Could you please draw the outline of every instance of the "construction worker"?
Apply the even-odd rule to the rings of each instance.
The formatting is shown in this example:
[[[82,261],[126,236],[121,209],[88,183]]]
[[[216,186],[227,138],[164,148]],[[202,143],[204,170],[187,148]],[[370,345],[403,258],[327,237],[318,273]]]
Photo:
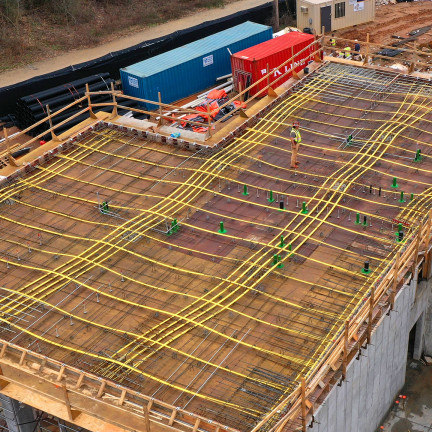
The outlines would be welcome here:
[[[360,53],[360,49],[361,49],[360,45],[357,39],[355,41],[354,50],[356,53]]]
[[[291,143],[291,148],[292,152],[291,159],[291,168],[297,168],[299,164],[297,160],[297,156],[298,152],[301,142],[301,135],[299,129],[300,125],[298,121],[294,121],[293,124],[290,135]]]
[[[344,48],[344,54],[343,58],[349,58],[351,54],[351,47],[348,46]]]
[[[332,48],[332,50],[335,54],[336,52],[336,41],[334,37],[335,37],[334,33],[332,33],[332,38],[330,40],[330,44]]]

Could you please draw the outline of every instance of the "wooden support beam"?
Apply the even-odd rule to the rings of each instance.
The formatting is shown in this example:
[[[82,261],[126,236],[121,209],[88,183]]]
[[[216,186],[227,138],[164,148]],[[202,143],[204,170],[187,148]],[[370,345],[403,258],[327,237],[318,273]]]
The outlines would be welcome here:
[[[68,417],[70,421],[74,421],[77,416],[82,412],[75,410],[74,411],[71,407],[70,401],[69,399],[67,390],[66,385],[63,384],[61,387],[62,387],[63,394],[64,396],[64,400],[66,407],[68,415]]]
[[[104,380],[102,380],[100,387],[96,396],[98,398],[100,398],[104,392],[106,384],[106,381]]]
[[[270,87],[270,76],[269,63],[267,63],[266,66],[267,82],[267,87]]]
[[[159,111],[159,118],[158,122],[157,127],[161,127],[163,124],[163,118],[162,107],[161,94],[162,93],[158,92]]]
[[[119,400],[119,405],[122,406],[125,400],[126,395],[127,393],[125,389],[123,389]]]
[[[42,372],[46,364],[47,360],[45,357],[44,359],[42,359],[39,370],[39,372]]]
[[[369,47],[370,37],[369,33],[367,33],[366,40],[366,52],[365,57],[363,63],[363,64],[367,64],[368,63],[369,55],[370,45]]]
[[[61,141],[58,137],[54,132],[54,128],[52,120],[52,115],[48,103],[46,106],[46,110],[48,117],[48,121],[49,121],[51,137],[52,141],[59,142]]]
[[[346,378],[347,367],[348,359],[348,355],[349,329],[349,320],[346,320],[345,324],[344,335],[344,346],[343,350],[342,371],[342,377],[344,381]]]
[[[207,108],[208,124],[208,135],[210,138],[212,134],[211,133],[211,112],[209,104],[207,102]]]
[[[300,78],[296,71],[293,69],[292,74],[293,78],[296,80],[300,80]]]
[[[9,381],[6,380],[8,379],[5,379],[2,368],[0,366],[0,390],[4,389],[8,384],[9,386]]]
[[[420,223],[417,233],[416,240],[415,248],[413,258],[413,262],[412,266],[411,271],[414,277],[414,275],[416,270],[418,259],[419,250],[420,246],[421,236],[423,229],[423,224]]]
[[[60,369],[59,373],[56,379],[56,382],[60,382],[62,380],[65,368],[65,365],[62,365]]]
[[[425,255],[423,267],[423,277],[427,278],[429,277],[430,257],[429,249],[430,245],[430,241],[432,222],[432,208],[429,212],[429,216],[428,216],[426,233],[425,244]]]
[[[306,400],[306,382],[304,377],[302,377],[301,380],[301,408],[302,428],[302,432],[307,432],[307,422],[306,417],[307,413]]]
[[[409,67],[408,72],[410,74],[412,74],[414,71],[415,62],[412,62]]]
[[[399,272],[400,258],[400,251],[398,251],[396,255],[395,265],[393,271],[393,280],[390,297],[390,310],[394,310],[394,306],[398,281]]]
[[[150,399],[147,406],[148,411],[150,411],[152,408],[154,400],[152,399]]]
[[[300,78],[296,71],[295,70],[294,64],[295,64],[294,58],[295,58],[294,54],[294,50],[292,46],[291,48],[291,52],[292,64],[292,77],[296,80],[300,80]]]
[[[268,90],[268,96],[273,98],[277,98],[278,96],[277,94],[272,87],[269,87]]]
[[[192,432],[197,432],[198,429],[200,424],[201,420],[200,418],[197,418],[194,425]]]
[[[84,378],[84,374],[82,371],[77,381],[77,383],[75,387],[77,389],[79,389],[81,386]]]
[[[21,366],[23,365],[27,352],[28,351],[22,351],[22,353],[20,357],[19,364]]]
[[[373,319],[373,315],[375,296],[375,285],[373,285],[371,289],[369,300],[368,320],[367,325],[367,344],[369,345],[371,342],[372,327]]]
[[[143,408],[144,420],[145,422],[146,432],[151,432],[150,421],[149,415],[149,411],[147,407],[147,406],[144,405]]]
[[[114,88],[114,84],[115,83],[111,82],[111,87],[113,102],[113,109],[111,114],[110,119],[112,119],[118,116],[118,113],[116,97]]]
[[[168,423],[169,426],[172,426],[174,422],[177,412],[177,409],[173,409]]]
[[[246,113],[242,108],[241,108],[240,107],[239,112],[240,117],[248,119],[246,118],[250,118],[249,117]]]
[[[86,89],[86,93],[88,104],[90,117],[94,119],[97,119],[96,115],[93,112],[92,107],[90,94],[89,90],[89,86],[87,82],[85,87]]]
[[[4,126],[3,129],[4,137],[7,148],[7,152],[8,156],[9,164],[15,167],[17,167],[19,166],[15,159],[13,157],[10,150],[10,141],[8,135],[7,130]]]

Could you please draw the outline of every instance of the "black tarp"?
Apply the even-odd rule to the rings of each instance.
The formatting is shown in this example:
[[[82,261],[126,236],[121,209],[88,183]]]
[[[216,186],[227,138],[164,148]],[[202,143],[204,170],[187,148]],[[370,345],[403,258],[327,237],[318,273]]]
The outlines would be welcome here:
[[[40,91],[94,74],[108,72],[112,78],[116,79],[120,77],[119,69],[186,44],[247,21],[251,21],[263,24],[269,21],[272,15],[273,2],[269,2],[263,5],[243,11],[215,20],[202,23],[190,28],[175,32],[161,38],[145,41],[126,49],[114,52],[90,61],[74,65],[9,86],[0,88],[0,117],[14,112],[16,101],[21,97],[29,95],[36,91]],[[280,0],[281,11],[288,6],[291,11],[295,10],[295,0]]]

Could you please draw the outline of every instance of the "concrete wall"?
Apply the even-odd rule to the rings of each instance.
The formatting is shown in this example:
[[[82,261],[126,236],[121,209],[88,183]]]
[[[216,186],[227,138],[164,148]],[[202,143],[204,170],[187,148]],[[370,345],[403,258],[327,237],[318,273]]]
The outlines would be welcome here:
[[[428,300],[428,306],[424,314],[425,321],[424,336],[423,340],[424,344],[423,349],[426,355],[432,356],[432,295],[429,295]],[[432,279],[428,281],[429,289],[431,288],[432,283]],[[426,285],[426,282],[422,282],[422,284]]]
[[[405,380],[409,334],[413,326],[427,307],[427,301],[430,291],[431,283],[422,282],[417,288],[417,280],[413,279],[409,285],[405,285],[396,297],[395,310],[389,316],[385,316],[373,333],[371,343],[363,352],[359,360],[354,359],[348,367],[346,381],[342,383],[341,387],[335,386],[315,415],[316,422],[313,427],[313,432],[374,432],[379,426],[382,419],[390,408],[403,385]]]

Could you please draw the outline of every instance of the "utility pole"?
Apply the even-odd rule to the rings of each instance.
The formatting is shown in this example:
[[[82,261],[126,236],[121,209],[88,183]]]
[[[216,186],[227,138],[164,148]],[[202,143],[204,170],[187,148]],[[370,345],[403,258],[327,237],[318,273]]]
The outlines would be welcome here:
[[[274,5],[273,9],[274,15],[274,31],[277,32],[279,31],[279,0],[274,0]]]

